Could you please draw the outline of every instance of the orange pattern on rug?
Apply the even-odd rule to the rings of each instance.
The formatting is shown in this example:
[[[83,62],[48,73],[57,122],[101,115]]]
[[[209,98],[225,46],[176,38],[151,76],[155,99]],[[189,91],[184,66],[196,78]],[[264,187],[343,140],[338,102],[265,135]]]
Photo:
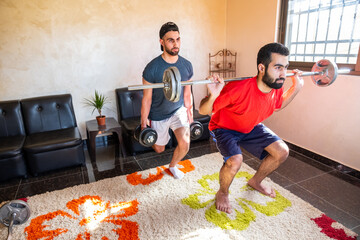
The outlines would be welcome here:
[[[172,176],[172,174],[169,169],[164,166],[161,166],[156,168],[157,170],[157,174],[153,174],[149,173],[147,177],[142,175],[144,173],[140,172],[135,172],[131,174],[127,175],[127,181],[131,184],[135,186],[140,184],[144,185],[148,185],[163,178],[164,174],[164,170],[168,175]],[[193,164],[192,164],[190,160],[183,160],[185,161],[181,161],[177,164],[181,166],[179,169],[180,170],[185,174],[194,170],[195,170],[195,168]]]
[[[98,196],[88,196],[88,195],[69,201],[66,206],[73,214],[60,210],[41,215],[31,220],[31,222],[29,226],[25,228],[25,232],[27,235],[27,240],[31,240],[42,239],[51,240],[60,235],[69,231],[69,229],[60,228],[56,229],[47,229],[51,226],[50,221],[56,218],[67,218],[74,221],[74,227],[77,221],[79,225],[85,227],[84,232],[78,234],[76,240],[87,240],[91,238],[91,235],[89,229],[93,225],[97,225],[103,223],[112,223],[122,228],[111,229],[118,235],[119,239],[139,239],[138,234],[138,223],[122,219],[134,215],[138,212],[138,201],[136,200],[111,204],[109,201],[105,202]],[[82,218],[81,216],[82,206],[87,210],[86,217]],[[109,240],[108,236],[103,236],[101,240]]]

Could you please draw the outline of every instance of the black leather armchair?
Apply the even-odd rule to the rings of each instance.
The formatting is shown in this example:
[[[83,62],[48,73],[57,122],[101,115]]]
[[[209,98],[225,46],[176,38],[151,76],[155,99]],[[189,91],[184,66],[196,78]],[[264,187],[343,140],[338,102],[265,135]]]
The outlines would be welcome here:
[[[118,114],[118,120],[123,130],[123,139],[127,150],[130,155],[136,155],[136,153],[150,151],[153,149],[150,147],[146,147],[142,146],[139,142],[134,139],[134,133],[135,129],[140,123],[142,98],[143,96],[143,90],[130,91],[126,88],[119,88],[115,90],[116,94]],[[171,138],[166,147],[172,147],[172,140]]]
[[[133,134],[136,127],[140,124],[141,108],[141,103],[143,95],[143,90],[130,91],[126,88],[119,88],[115,90],[116,94],[118,114],[118,119],[123,129],[123,137],[125,144],[127,151],[128,149],[129,154],[134,155],[139,152],[149,151],[153,148],[147,148],[141,145],[134,139]],[[202,137],[194,141],[199,141],[209,139],[210,135],[209,136],[208,124],[211,118],[207,115],[202,115],[194,108],[194,120],[201,122],[203,124],[204,130]],[[174,135],[170,129],[170,133],[172,137],[166,147],[170,147],[175,146],[177,142]]]
[[[77,125],[72,103],[72,98],[70,94],[65,94],[61,95],[57,95],[32,98],[21,100],[22,111],[24,118],[25,129],[27,135],[24,146],[24,151],[26,155],[26,159],[31,173],[34,175],[52,170],[79,165],[84,165],[85,159],[83,149],[83,142]]]
[[[15,101],[10,101],[0,102],[0,181],[4,181],[12,178],[19,177],[27,177],[27,171],[22,149],[25,141],[25,131],[23,122],[23,118],[21,112],[20,102],[17,100]]]

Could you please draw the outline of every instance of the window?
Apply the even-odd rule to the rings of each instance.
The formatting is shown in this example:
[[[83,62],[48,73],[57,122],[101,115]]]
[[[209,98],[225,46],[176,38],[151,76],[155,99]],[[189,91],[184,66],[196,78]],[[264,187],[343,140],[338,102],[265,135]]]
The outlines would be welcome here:
[[[290,51],[289,61],[291,62],[291,66],[298,68],[302,67],[311,68],[313,63],[323,58],[333,60],[341,67],[343,66],[351,69],[359,71],[360,63],[359,49],[360,39],[360,0],[282,0],[281,17],[280,22],[279,41],[286,45]]]

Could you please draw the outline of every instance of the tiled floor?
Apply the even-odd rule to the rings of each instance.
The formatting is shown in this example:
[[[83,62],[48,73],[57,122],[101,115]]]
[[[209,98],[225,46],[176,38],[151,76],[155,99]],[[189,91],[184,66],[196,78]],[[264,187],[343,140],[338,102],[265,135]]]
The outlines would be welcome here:
[[[350,229],[360,234],[360,181],[359,172],[343,173],[347,171],[338,171],[339,166],[332,164],[325,164],[315,160],[318,156],[311,158],[304,156],[299,149],[292,145],[290,155],[287,161],[269,176],[272,180],[322,211],[328,216],[341,223]],[[170,163],[173,149],[168,149],[160,155],[153,152],[149,152],[129,157],[123,159],[125,171],[121,172],[119,160],[115,160],[114,153],[114,146],[110,139],[109,143],[102,144],[102,140],[98,142],[97,153],[97,162],[91,162],[87,151],[85,148],[86,166],[68,169],[54,172],[38,177],[31,177],[27,179],[12,180],[4,183],[0,183],[0,202],[16,199],[72,186],[91,182],[120,175],[122,175]],[[189,159],[201,156],[209,153],[218,152],[212,141],[201,141],[193,144],[185,159]],[[259,166],[260,161],[249,154],[244,153],[244,162],[255,169]]]

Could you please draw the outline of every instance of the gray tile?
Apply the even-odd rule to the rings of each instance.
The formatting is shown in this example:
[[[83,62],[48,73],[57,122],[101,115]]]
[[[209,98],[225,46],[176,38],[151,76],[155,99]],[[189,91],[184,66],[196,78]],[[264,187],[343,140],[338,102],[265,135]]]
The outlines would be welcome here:
[[[188,154],[190,157],[191,158],[196,158],[204,155],[213,153],[218,152],[218,149],[216,147],[215,143],[214,143],[207,140],[206,141],[202,141],[194,143],[191,144]]]
[[[39,181],[20,184],[19,190],[16,196],[16,198],[22,198],[50,191],[58,190],[77,185],[83,184],[83,176],[82,172],[78,173],[68,175],[60,176],[52,178],[48,178],[44,180],[39,180]]]
[[[331,168],[319,163],[316,163],[310,159],[309,162],[305,162],[301,160],[299,160],[291,156],[289,156],[287,160],[275,170],[275,172],[292,181],[296,183],[311,178],[324,174],[325,172],[329,172],[333,170]]]
[[[325,199],[332,204],[347,213],[351,215],[360,219],[360,187],[348,182],[347,182],[335,175],[329,174],[325,174],[299,183],[299,185],[321,198]]]
[[[356,227],[351,229],[351,230],[359,235],[357,239],[359,240],[360,238],[360,224]]]
[[[117,176],[129,174],[137,171],[141,171],[141,167],[139,165],[136,161],[132,162],[128,162],[123,165],[123,171],[121,171],[120,165],[116,165],[115,168],[109,169],[110,170],[99,171],[96,169],[93,170],[94,180],[97,181],[108,178],[116,177]]]
[[[3,188],[15,186],[18,186],[22,180],[21,178],[12,178],[14,179],[5,180],[7,181],[0,182],[0,189]]]
[[[58,178],[62,178],[67,175],[80,174],[86,168],[83,166],[74,166],[72,167],[71,167],[55,170],[43,173],[38,174],[38,176],[32,176],[30,175],[27,179],[23,179],[21,182],[21,184],[26,184],[41,181],[48,179]]]
[[[136,160],[142,160],[147,158],[152,157],[159,155],[173,154],[173,152],[175,148],[166,148],[165,151],[159,154],[157,153],[153,150],[147,152],[139,153],[138,154],[134,156]]]
[[[246,159],[244,158],[243,162],[247,164],[247,165],[255,170],[257,170],[261,163],[260,160],[252,158],[248,158]]]
[[[142,170],[144,170],[152,168],[159,166],[167,165],[171,162],[172,158],[172,153],[170,154],[159,154],[155,156],[146,158],[147,159],[142,159],[137,161],[139,164]],[[183,159],[183,160],[187,159],[191,159],[192,158],[188,155],[186,155]]]
[[[285,188],[290,186],[296,183],[294,183],[294,182],[278,173],[276,171],[272,173],[268,176],[268,177],[274,182],[279,185]]]
[[[287,188],[290,192],[291,192],[297,196],[310,204],[324,213],[329,217],[342,224],[346,227],[350,229],[354,228],[360,224],[360,219],[357,218],[335,206],[328,201],[330,199],[325,199],[321,198],[305,189],[297,185],[293,185]]]
[[[0,188],[0,203],[5,202],[3,201],[8,201],[16,199],[16,194],[18,189],[18,185],[14,186],[13,186],[2,188]]]
[[[294,182],[287,178],[276,172],[272,172],[268,177],[274,182],[278,184],[283,187],[287,187],[294,184]],[[261,163],[261,161],[256,158],[251,158],[247,160],[244,160],[244,164],[245,163],[249,166],[255,170],[257,170],[259,167]]]

